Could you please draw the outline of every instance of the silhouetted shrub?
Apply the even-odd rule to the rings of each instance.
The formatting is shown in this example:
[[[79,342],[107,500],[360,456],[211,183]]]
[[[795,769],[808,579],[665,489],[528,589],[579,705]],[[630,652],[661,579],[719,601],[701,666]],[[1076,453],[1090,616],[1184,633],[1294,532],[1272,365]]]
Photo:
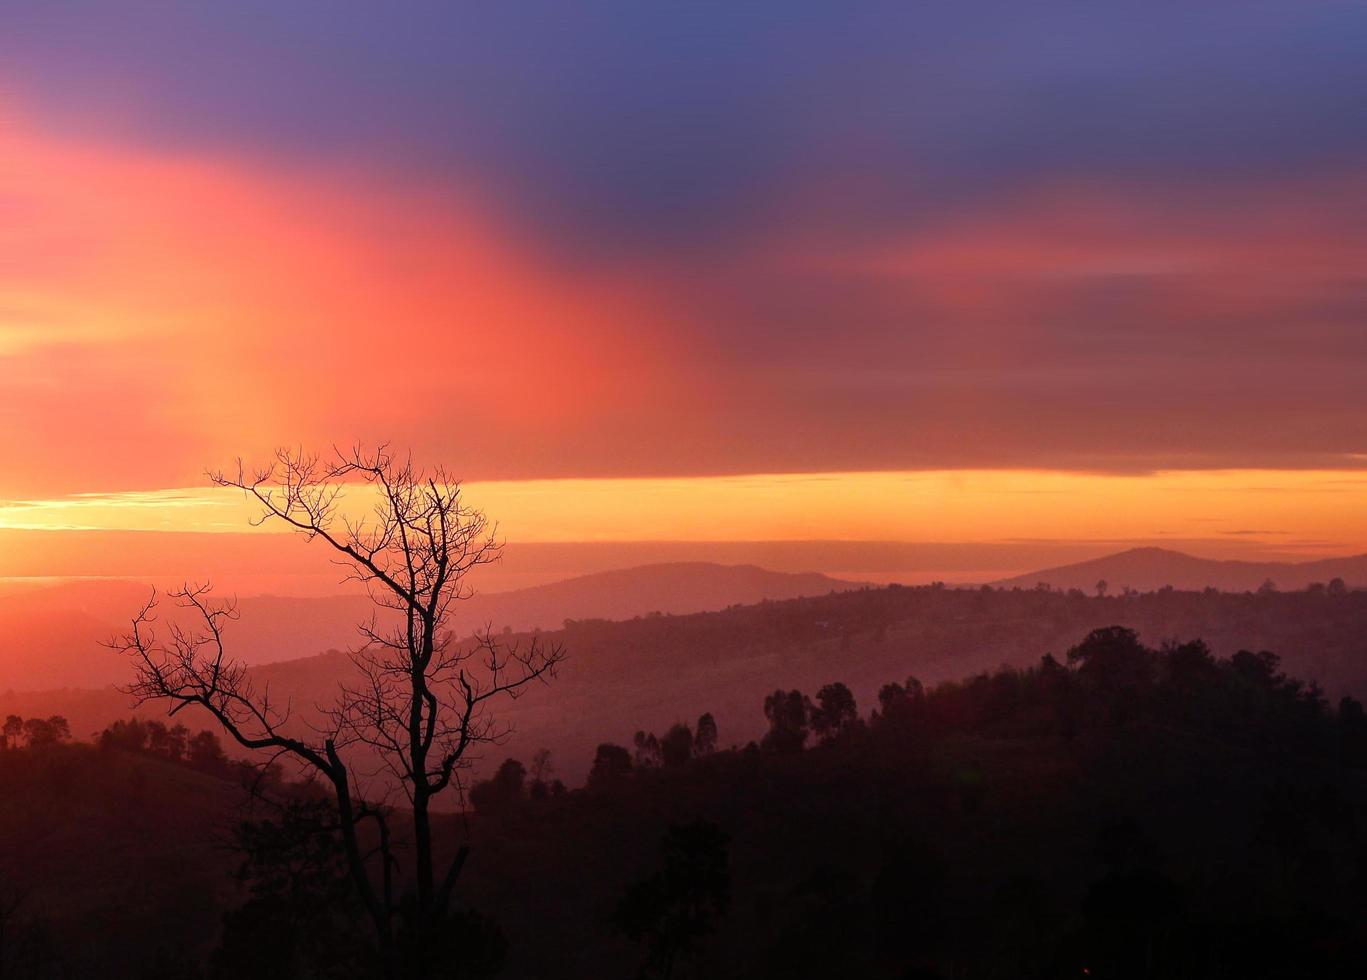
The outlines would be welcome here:
[[[469,802],[479,812],[488,814],[503,813],[516,805],[525,798],[526,769],[520,761],[511,758],[504,761],[491,779],[475,783],[469,793]]]
[[[624,747],[609,743],[603,743],[597,747],[591,770],[588,777],[588,785],[590,789],[602,789],[617,785],[632,771],[633,765],[631,753]]]
[[[678,722],[670,728],[658,742],[662,764],[668,768],[680,768],[687,765],[692,758],[694,737],[687,725]]]
[[[761,748],[782,753],[800,752],[805,745],[808,735],[808,724],[811,711],[810,701],[798,690],[786,692],[778,690],[765,698],[764,713],[769,722],[769,729],[761,742]]]
[[[699,717],[694,734],[693,754],[698,757],[709,755],[717,749],[718,729],[712,713],[704,713]]]

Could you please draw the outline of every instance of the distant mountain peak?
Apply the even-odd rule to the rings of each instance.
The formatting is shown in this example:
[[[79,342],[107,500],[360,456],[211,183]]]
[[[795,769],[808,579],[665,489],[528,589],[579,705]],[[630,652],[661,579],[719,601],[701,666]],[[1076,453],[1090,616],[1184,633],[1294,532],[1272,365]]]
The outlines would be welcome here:
[[[715,611],[736,605],[862,588],[866,583],[842,581],[816,572],[777,572],[757,566],[690,561],[612,569],[507,592],[478,593],[454,608],[454,627],[465,633],[484,626],[559,629],[567,619],[623,620],[656,612],[678,614]],[[0,597],[0,688],[34,689],[126,683],[128,664],[99,645],[119,630],[148,595],[149,587],[135,581],[87,579]],[[234,656],[254,665],[308,657],[330,648],[347,649],[356,643],[355,627],[374,611],[364,594],[305,597],[258,595],[243,598],[228,638]]]
[[[1157,546],[1140,546],[1092,559],[1015,576],[993,583],[1000,587],[1033,587],[1041,582],[1062,589],[1078,588],[1089,592],[1104,578],[1113,590],[1128,587],[1141,591],[1150,591],[1167,586],[1183,590],[1200,590],[1208,587],[1238,592],[1255,590],[1270,580],[1279,588],[1285,590],[1302,590],[1312,583],[1341,578],[1350,586],[1367,586],[1367,554],[1298,562],[1211,559]]]

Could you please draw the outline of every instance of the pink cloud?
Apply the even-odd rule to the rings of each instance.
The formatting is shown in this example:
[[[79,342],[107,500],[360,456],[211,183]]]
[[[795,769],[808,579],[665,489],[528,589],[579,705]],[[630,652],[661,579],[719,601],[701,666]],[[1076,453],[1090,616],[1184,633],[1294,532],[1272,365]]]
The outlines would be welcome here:
[[[537,449],[571,429],[588,430],[607,412],[669,391],[674,356],[659,315],[630,284],[606,275],[597,279],[558,267],[466,195],[409,188],[397,191],[330,174],[267,173],[227,161],[160,154],[51,136],[13,117],[0,130],[0,198],[7,216],[0,230],[0,282],[7,300],[0,314],[0,414],[12,420],[0,436],[0,450],[17,463],[4,476],[9,493],[162,485],[196,478],[203,465],[286,441],[389,437],[445,454],[476,454],[481,468],[535,470]]]

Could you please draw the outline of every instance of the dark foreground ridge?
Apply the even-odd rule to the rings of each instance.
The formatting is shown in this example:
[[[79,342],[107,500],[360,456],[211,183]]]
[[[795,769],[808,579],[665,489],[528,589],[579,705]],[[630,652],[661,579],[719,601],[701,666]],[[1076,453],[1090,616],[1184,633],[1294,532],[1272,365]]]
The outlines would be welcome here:
[[[462,900],[445,931],[468,976],[547,977],[1294,977],[1360,974],[1367,962],[1367,717],[1353,698],[1330,705],[1316,689],[1284,675],[1274,654],[1244,651],[1217,660],[1200,641],[1151,650],[1126,628],[1096,630],[1064,656],[925,689],[912,677],[890,682],[864,707],[838,679],[812,692],[776,690],[763,701],[764,737],[734,748],[710,717],[603,742],[585,787],[568,789],[556,779],[553,753],[508,762],[471,792],[472,813],[443,819],[438,838],[449,848],[467,829],[472,849]],[[263,782],[224,760],[209,736],[124,724],[92,744],[66,742],[58,719],[11,722],[0,759],[0,907],[5,977],[345,978],[374,976],[323,795],[270,774]]]

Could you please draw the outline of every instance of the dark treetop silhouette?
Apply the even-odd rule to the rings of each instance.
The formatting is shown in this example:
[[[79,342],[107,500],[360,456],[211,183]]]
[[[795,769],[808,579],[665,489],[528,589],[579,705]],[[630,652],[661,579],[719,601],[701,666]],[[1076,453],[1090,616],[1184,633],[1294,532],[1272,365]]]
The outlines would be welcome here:
[[[461,874],[458,904],[441,927],[442,963],[427,963],[431,975],[589,978],[643,976],[741,978],[830,976],[880,978],[1285,978],[1367,975],[1367,724],[1361,702],[1346,696],[1334,708],[1315,685],[1287,676],[1278,657],[1256,647],[1220,657],[1199,640],[1147,646],[1131,628],[1096,628],[1060,655],[927,686],[903,672],[859,703],[840,680],[770,692],[769,736],[722,748],[711,717],[601,747],[585,788],[543,787],[550,759],[510,760],[470,791],[473,812],[432,815],[438,844],[468,839],[478,857]],[[161,980],[370,980],[381,973],[326,784],[277,781],[269,791],[274,817],[238,825],[232,854],[212,834],[242,802],[242,769],[200,737],[130,719],[110,726],[94,744],[55,739],[15,718],[18,741],[0,752],[0,899],[30,894],[6,924],[5,974],[34,980],[121,976]],[[644,619],[662,643],[676,625]],[[829,677],[860,662],[828,658]],[[749,714],[765,718],[756,695]]]
[[[508,732],[490,713],[491,703],[554,675],[564,650],[532,639],[521,646],[496,639],[490,630],[458,642],[449,626],[453,605],[471,594],[464,577],[475,567],[496,560],[500,547],[485,514],[464,505],[459,484],[439,468],[425,473],[382,446],[371,452],[358,448],[325,457],[281,449],[269,466],[248,472],[239,461],[237,474],[211,473],[216,486],[239,488],[263,508],[258,522],[279,521],[332,549],[334,561],[365,586],[378,614],[359,627],[364,643],[352,656],[357,680],[339,686],[337,698],[313,737],[299,736],[288,706],[277,704],[224,649],[224,627],[237,616],[234,604],[212,600],[208,586],[186,586],[171,596],[191,613],[196,626],[171,623],[160,639],[154,629],[155,594],[133,619],[130,631],[110,644],[133,659],[137,676],[129,692],[140,701],[170,701],[172,714],[192,704],[207,710],[233,739],[246,748],[291,758],[326,781],[333,794],[350,877],[375,931],[381,971],[388,977],[427,975],[435,958],[435,938],[451,911],[452,894],[469,852],[462,844],[438,876],[430,816],[431,800],[446,789],[461,789],[461,772],[471,765],[471,748],[498,741]],[[358,760],[377,757],[407,797],[411,817],[412,881],[398,881],[390,808],[368,797]],[[378,498],[368,518],[343,516],[339,504],[346,484],[363,484]],[[365,847],[358,829],[373,821],[375,847]],[[459,962],[460,952],[443,944],[443,963]]]

